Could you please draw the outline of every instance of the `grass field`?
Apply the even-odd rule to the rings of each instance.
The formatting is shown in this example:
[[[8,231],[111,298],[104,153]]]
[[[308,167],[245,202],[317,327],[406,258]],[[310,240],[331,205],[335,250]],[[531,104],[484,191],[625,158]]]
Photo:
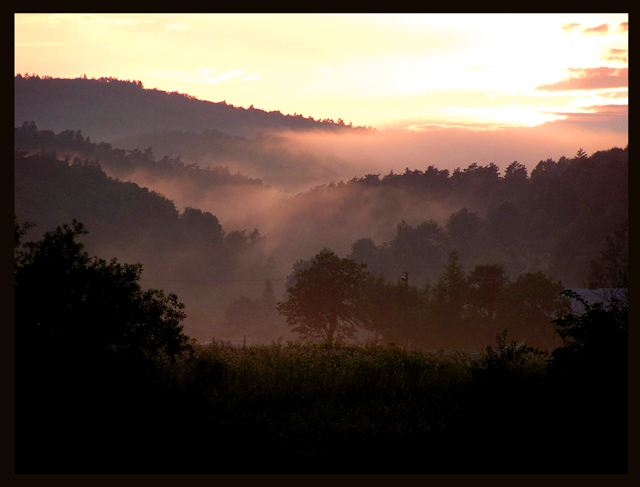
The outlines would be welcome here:
[[[244,346],[215,343],[200,345],[176,362],[156,357],[113,372],[71,393],[73,407],[60,407],[39,418],[41,427],[32,435],[40,437],[41,459],[35,470],[80,472],[195,473],[604,473],[626,472],[626,404],[610,394],[606,401],[599,396],[603,386],[592,382],[593,391],[578,382],[571,384],[548,367],[550,357],[508,347],[487,352],[405,350],[390,346],[341,346],[303,345],[298,343]]]

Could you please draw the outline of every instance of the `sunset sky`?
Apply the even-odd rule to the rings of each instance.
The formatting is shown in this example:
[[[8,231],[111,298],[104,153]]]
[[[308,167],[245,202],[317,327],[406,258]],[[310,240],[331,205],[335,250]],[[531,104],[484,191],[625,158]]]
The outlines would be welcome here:
[[[628,139],[628,14],[154,14],[15,14],[15,73],[66,78],[107,76],[142,81],[145,87],[188,94],[204,100],[223,101],[234,105],[337,120],[384,129],[435,130],[442,127],[462,127],[475,131],[517,126],[531,127],[559,119],[611,133],[611,146],[625,144]]]

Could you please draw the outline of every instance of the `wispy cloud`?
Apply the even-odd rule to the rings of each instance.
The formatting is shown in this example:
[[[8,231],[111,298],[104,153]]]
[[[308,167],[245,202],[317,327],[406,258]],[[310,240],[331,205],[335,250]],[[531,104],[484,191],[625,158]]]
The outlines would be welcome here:
[[[497,129],[512,126],[531,126],[539,125],[557,118],[545,111],[543,107],[512,103],[499,106],[476,106],[472,107],[466,106],[450,106],[443,109],[448,115],[448,119],[457,123],[468,124],[471,126],[481,126],[493,129]]]
[[[617,30],[620,32],[628,32],[628,22],[623,22],[618,25]]]
[[[605,23],[594,27],[586,27],[581,29],[579,33],[586,34],[591,34],[604,35],[609,34],[610,30],[609,24]],[[560,26],[565,32],[570,33],[574,32],[577,28],[583,25],[579,23],[567,23]],[[622,29],[628,29],[628,23],[624,22],[618,26],[618,30],[623,31]]]
[[[608,130],[623,133],[628,132],[628,105],[597,105],[585,107],[578,111],[563,111],[549,112],[564,118],[553,124],[568,124],[592,130]]]
[[[553,91],[588,90],[595,89],[628,87],[628,68],[621,68],[599,67],[597,68],[569,68],[570,77],[555,83],[547,84],[536,87],[536,90]]]
[[[580,23],[568,23],[561,26],[561,28],[567,32],[571,33],[573,30],[581,25]]]
[[[166,30],[187,30],[190,28],[186,25],[182,24],[167,24],[165,27]]]
[[[553,113],[571,116],[587,118],[592,118],[595,116],[617,117],[622,115],[625,116],[628,114],[628,105],[594,105],[585,107],[581,110],[577,111],[557,111]]]
[[[600,25],[595,27],[582,29],[584,30],[581,31],[586,34],[601,34],[601,35],[610,33],[609,32],[609,25],[607,24],[602,24]]]
[[[613,61],[620,61],[628,64],[628,49],[609,49],[608,53],[602,59]]]
[[[210,77],[206,79],[206,82],[214,84],[221,82],[226,81],[236,76],[242,75],[246,72],[241,69],[236,69],[224,72],[223,72],[215,76]]]
[[[627,90],[623,91],[615,91],[603,93],[600,93],[599,96],[612,99],[617,99],[622,98],[620,99],[628,98],[629,95]]]

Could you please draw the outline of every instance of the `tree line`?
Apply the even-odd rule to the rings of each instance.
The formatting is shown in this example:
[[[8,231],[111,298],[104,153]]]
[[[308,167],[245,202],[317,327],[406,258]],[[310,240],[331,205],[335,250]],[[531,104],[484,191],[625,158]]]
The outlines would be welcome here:
[[[540,272],[522,274],[512,281],[507,277],[502,266],[495,264],[479,264],[467,273],[462,268],[456,251],[451,252],[434,285],[410,286],[410,272],[401,280],[389,282],[382,276],[372,276],[365,265],[348,258],[341,258],[327,249],[306,262],[298,262],[297,269],[291,276],[285,300],[278,304],[277,310],[286,317],[287,323],[302,339],[327,343],[346,342],[355,338],[358,329],[369,331],[369,340],[424,349],[482,349],[494,342],[495,336],[507,328],[512,339],[541,349],[552,350],[557,344],[552,320],[570,312],[570,302],[560,296],[565,286]]]
[[[165,156],[159,159],[155,156],[151,147],[141,150],[137,148],[129,150],[115,147],[107,142],[93,143],[90,138],[83,135],[81,130],[64,130],[58,133],[51,130],[39,130],[35,122],[31,121],[14,128],[14,147],[27,153],[40,152],[54,153],[63,158],[89,160],[96,162],[116,178],[126,179],[135,172],[144,171],[153,179],[162,180],[174,180],[186,176],[194,186],[202,189],[225,185],[263,185],[260,179],[252,178],[238,173],[232,174],[228,166],[202,167],[195,163],[185,163],[180,156],[175,157]]]
[[[628,149],[614,148],[587,156],[580,149],[574,158],[547,159],[539,162],[529,175],[525,165],[515,161],[508,166],[502,176],[496,164],[481,166],[474,163],[467,168],[451,172],[431,166],[424,170],[407,170],[401,174],[390,173],[382,177],[378,174],[369,174],[346,182],[322,186],[296,196],[299,206],[305,208],[305,202],[326,202],[324,213],[334,217],[322,222],[323,232],[338,222],[342,215],[356,213],[360,204],[373,205],[372,210],[386,226],[397,225],[393,239],[381,242],[367,236],[354,247],[352,256],[368,264],[369,268],[390,278],[410,269],[418,280],[432,279],[450,250],[457,249],[467,268],[479,262],[503,264],[510,276],[542,270],[571,287],[585,287],[590,261],[596,257],[605,239],[628,220]],[[389,222],[387,214],[394,215],[393,208],[402,208],[407,215],[402,217],[405,223]],[[412,250],[395,259],[389,255],[400,245]],[[442,208],[450,209],[447,218],[426,218],[419,216],[444,212]],[[423,269],[430,260],[438,264],[429,271]]]

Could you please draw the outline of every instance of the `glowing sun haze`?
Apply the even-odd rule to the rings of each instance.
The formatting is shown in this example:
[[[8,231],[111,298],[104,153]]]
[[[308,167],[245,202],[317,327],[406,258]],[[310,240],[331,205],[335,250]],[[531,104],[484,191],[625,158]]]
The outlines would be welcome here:
[[[611,146],[627,141],[628,71],[628,14],[156,14],[15,14],[15,73],[66,78],[107,76],[142,81],[145,87],[185,93],[207,101],[224,101],[234,105],[337,120],[376,127],[420,131],[446,126],[466,127],[472,130],[487,130],[511,126],[531,127],[556,120],[572,120],[574,116],[592,115],[592,122],[602,110],[607,113],[601,128],[613,131]]]

